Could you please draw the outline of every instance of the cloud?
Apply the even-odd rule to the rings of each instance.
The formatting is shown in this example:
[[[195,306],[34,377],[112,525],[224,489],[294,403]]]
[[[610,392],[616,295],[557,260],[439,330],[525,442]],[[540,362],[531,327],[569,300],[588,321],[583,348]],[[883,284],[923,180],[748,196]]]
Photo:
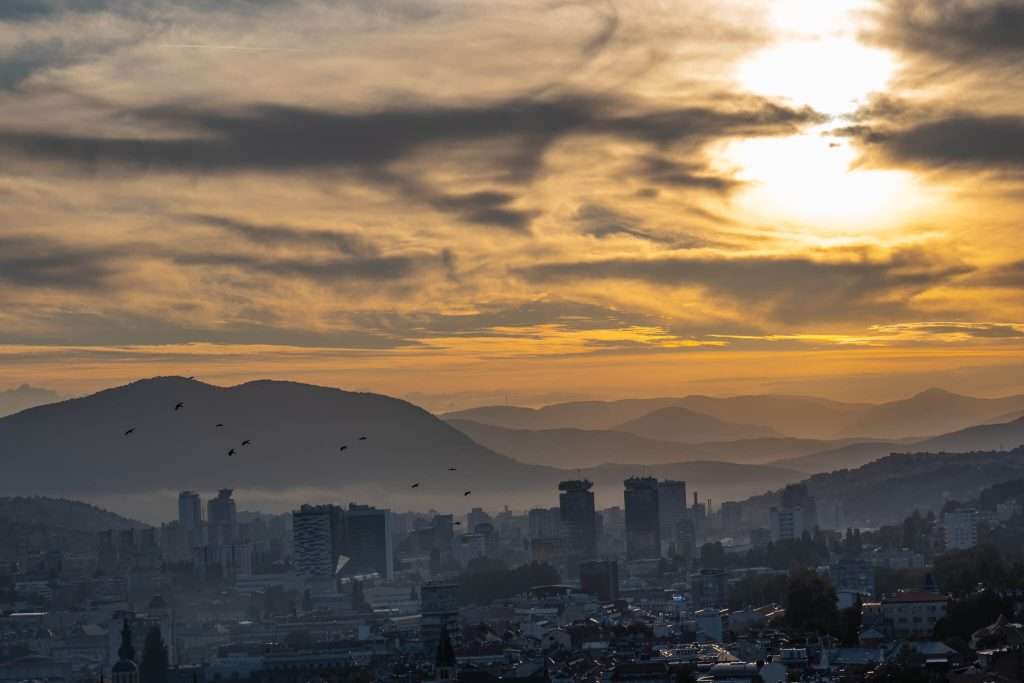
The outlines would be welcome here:
[[[1013,116],[987,116],[959,114],[896,128],[888,128],[885,124],[856,126],[846,129],[846,134],[859,138],[870,147],[881,148],[885,155],[897,161],[922,164],[935,167],[958,167],[1018,169],[1024,168],[1024,118]]]
[[[1024,337],[1024,324],[1016,323],[962,322],[919,322],[872,326],[872,331],[882,334],[891,334],[901,336],[945,336],[957,338],[966,337],[993,339],[1007,339]]]
[[[310,246],[323,248],[349,255],[375,255],[379,252],[376,247],[362,236],[353,232],[326,230],[280,224],[257,224],[224,216],[205,214],[187,214],[180,217],[186,222],[195,222],[211,226],[259,244],[272,244],[287,247]]]
[[[511,152],[499,158],[507,173],[520,179],[535,175],[550,144],[573,134],[605,135],[665,146],[683,142],[698,143],[721,136],[785,133],[817,118],[811,111],[790,109],[761,101],[743,101],[747,108],[694,107],[679,109],[615,113],[625,105],[607,97],[563,96],[555,99],[506,101],[483,105],[447,106],[347,112],[269,105],[254,105],[229,112],[168,105],[121,114],[183,132],[173,139],[165,135],[99,136],[0,129],[0,149],[26,158],[77,164],[97,171],[105,166],[187,173],[347,168],[378,172],[429,148],[487,143],[486,153]]]
[[[508,206],[516,200],[516,196],[507,192],[481,191],[473,193],[437,196],[431,199],[431,205],[441,210],[456,213],[467,222],[504,228],[515,231],[523,231],[528,228],[531,220],[538,214],[534,211],[518,210]]]
[[[0,283],[27,288],[74,290],[98,290],[104,287],[115,273],[114,261],[125,256],[125,249],[66,245],[42,236],[28,235],[0,236]]]
[[[740,256],[732,257],[695,255],[654,258],[617,258],[588,261],[556,262],[518,269],[516,274],[530,282],[546,284],[594,280],[635,281],[658,287],[694,287],[702,289],[711,297],[723,296],[742,305],[751,305],[762,309],[774,319],[787,324],[859,319],[870,317],[890,318],[908,315],[912,297],[971,271],[967,266],[942,262],[920,250],[900,250],[881,257],[853,250],[837,250],[814,258],[810,256]]]
[[[585,203],[578,208],[573,219],[581,226],[583,234],[589,235],[599,239],[603,239],[615,236],[626,236],[672,247],[676,249],[705,247],[709,245],[707,241],[687,234],[673,234],[652,230],[643,226],[641,221],[603,205],[591,203]]]
[[[1024,4],[1017,0],[891,0],[884,5],[877,29],[872,32],[874,37],[887,45],[926,54],[946,60],[990,60],[1024,53]]]

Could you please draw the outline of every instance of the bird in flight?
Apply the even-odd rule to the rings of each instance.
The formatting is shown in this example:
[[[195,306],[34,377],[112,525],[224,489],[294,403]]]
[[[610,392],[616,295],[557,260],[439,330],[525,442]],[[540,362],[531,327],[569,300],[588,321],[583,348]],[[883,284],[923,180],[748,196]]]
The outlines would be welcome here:
[[[227,455],[230,456],[232,456],[236,454],[236,450],[233,448],[232,448],[228,451]]]
[[[177,411],[184,407],[184,402],[179,402],[175,405],[174,410]]]
[[[412,484],[410,488],[414,489],[419,487],[421,483],[417,482],[413,484]]]
[[[124,436],[128,436],[135,432],[136,428],[132,427],[133,428],[130,428],[124,432]]]
[[[459,521],[455,521],[453,524],[456,526],[461,526],[462,523]]]
[[[465,496],[469,496],[472,492],[468,490],[466,491],[465,491],[463,495]]]
[[[215,426],[215,427],[220,428],[224,427],[224,423],[217,423]]]
[[[194,380],[195,378],[195,376],[190,376],[185,379],[189,380]]]
[[[241,444],[242,446],[246,446],[251,444],[251,440],[247,439],[245,440],[243,440]]]
[[[340,445],[339,451],[344,451],[349,447],[346,445],[342,445],[341,447]]]
[[[357,439],[360,441],[364,441],[367,440],[367,436],[363,435],[365,436],[361,436]]]
[[[456,468],[454,467],[450,467],[449,466],[448,471],[452,472],[456,471]]]

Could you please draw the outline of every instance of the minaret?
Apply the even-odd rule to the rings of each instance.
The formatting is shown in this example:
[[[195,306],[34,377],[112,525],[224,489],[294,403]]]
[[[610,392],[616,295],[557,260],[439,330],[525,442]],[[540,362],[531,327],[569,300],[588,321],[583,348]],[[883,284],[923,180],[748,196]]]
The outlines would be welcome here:
[[[139,683],[139,673],[138,668],[134,660],[135,652],[132,642],[132,632],[126,617],[121,633],[122,641],[118,653],[119,659],[112,669],[111,683]]]
[[[447,629],[447,625],[442,625],[435,662],[435,683],[454,683],[457,677],[456,666],[456,658],[451,640]]]

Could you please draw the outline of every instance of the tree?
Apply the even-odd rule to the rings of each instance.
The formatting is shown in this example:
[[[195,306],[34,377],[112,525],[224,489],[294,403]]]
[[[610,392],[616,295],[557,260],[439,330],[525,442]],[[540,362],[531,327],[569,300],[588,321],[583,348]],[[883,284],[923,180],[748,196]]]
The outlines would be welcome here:
[[[167,683],[169,662],[167,648],[162,638],[160,626],[153,626],[148,631],[145,638],[139,672],[140,683]]]
[[[859,592],[856,596],[855,602],[852,606],[841,611],[840,616],[840,623],[841,631],[840,636],[844,645],[853,646],[857,645],[859,641],[859,637],[862,620],[862,601]]]
[[[791,573],[787,586],[786,601],[786,622],[793,630],[814,632],[820,634],[835,634],[838,629],[838,614],[836,593],[830,584],[813,571],[803,569]]]

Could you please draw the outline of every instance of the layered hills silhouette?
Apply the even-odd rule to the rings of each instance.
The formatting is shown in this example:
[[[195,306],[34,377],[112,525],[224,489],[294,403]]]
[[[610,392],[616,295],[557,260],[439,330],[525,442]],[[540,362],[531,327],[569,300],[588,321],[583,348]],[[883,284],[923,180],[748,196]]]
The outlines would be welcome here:
[[[176,376],[144,380],[77,399],[37,407],[0,419],[0,455],[6,475],[0,479],[0,495],[26,492],[101,501],[121,512],[129,500],[158,494],[170,499],[181,489],[214,490],[221,487],[261,492],[281,510],[308,501],[346,499],[401,508],[458,510],[476,505],[552,505],[557,499],[556,483],[568,475],[564,469],[521,462],[488,449],[421,408],[391,397],[288,382],[258,381],[231,387],[219,387]],[[667,466],[665,476],[683,478],[715,498],[744,496],[800,478],[800,472],[777,466],[752,466],[712,462],[688,462]],[[594,480],[607,505],[621,504],[621,479],[644,470],[638,464],[614,464],[580,470],[577,474]],[[422,483],[414,492],[412,482]]]
[[[809,397],[772,395],[725,397],[691,396],[676,398],[633,399],[603,402],[599,401],[562,403],[535,409],[506,406],[488,406],[449,413],[443,416],[447,419],[464,419],[514,429],[612,429],[668,407],[677,407],[728,422],[761,426],[790,437],[831,440],[839,439],[886,440],[919,439],[1013,416],[1024,410],[1024,394],[992,399],[965,396],[938,389],[929,389],[906,399],[878,404],[850,403]]]
[[[714,441],[748,439],[780,436],[776,431],[768,427],[726,421],[679,406],[668,406],[616,426],[614,430],[631,433],[647,438],[682,443],[698,443]]]

